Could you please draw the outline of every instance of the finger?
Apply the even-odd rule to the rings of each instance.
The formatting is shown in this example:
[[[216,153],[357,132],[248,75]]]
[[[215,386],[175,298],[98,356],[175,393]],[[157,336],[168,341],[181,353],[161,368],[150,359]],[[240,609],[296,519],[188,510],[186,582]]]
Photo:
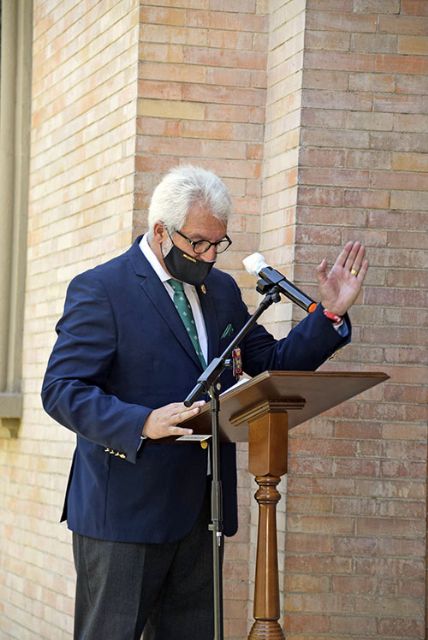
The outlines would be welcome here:
[[[319,282],[323,282],[326,278],[327,270],[327,261],[324,257],[320,264],[316,267],[316,271],[317,277]]]
[[[356,271],[358,273],[360,270],[364,259],[365,253],[365,247],[361,244],[352,266],[352,270]]]
[[[193,432],[193,430],[176,426],[177,425],[173,425],[168,427],[168,435],[180,436],[185,435],[191,435]]]
[[[335,265],[340,266],[344,266],[351,250],[353,246],[353,242],[352,241],[348,241],[345,245],[341,252],[339,254],[335,262]]]
[[[183,403],[177,403],[174,405],[176,409],[175,414],[181,413],[184,411],[191,410],[195,408],[200,408],[206,404],[205,400],[200,400],[193,403],[188,407]]]
[[[359,273],[364,260],[364,257],[366,252],[365,248],[361,245],[356,256],[354,261],[350,269],[352,275],[356,277]]]
[[[352,246],[349,252],[344,265],[345,269],[351,270],[353,266],[359,251],[361,245],[358,241],[353,243],[352,242]]]
[[[188,407],[182,402],[178,403],[172,403],[171,405],[167,405],[171,408],[170,416],[176,416],[181,414],[185,411],[193,409],[197,407],[202,407],[205,403],[205,401],[197,401]]]
[[[366,275],[368,268],[368,260],[366,259],[364,259],[358,271],[357,278],[358,280],[362,282],[364,279]]]
[[[170,417],[173,424],[181,423],[199,413],[202,405],[198,403],[194,403],[190,408],[186,408],[183,404],[183,409],[176,414]],[[197,404],[197,406],[194,405]]]

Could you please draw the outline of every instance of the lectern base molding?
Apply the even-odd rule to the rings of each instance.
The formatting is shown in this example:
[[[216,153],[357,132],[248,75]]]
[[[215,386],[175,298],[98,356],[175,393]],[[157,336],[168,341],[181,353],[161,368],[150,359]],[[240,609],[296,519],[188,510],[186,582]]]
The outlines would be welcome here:
[[[251,629],[249,636],[248,635],[249,640],[284,640],[285,638],[284,634],[278,622],[275,623],[271,621],[265,620],[256,620]]]

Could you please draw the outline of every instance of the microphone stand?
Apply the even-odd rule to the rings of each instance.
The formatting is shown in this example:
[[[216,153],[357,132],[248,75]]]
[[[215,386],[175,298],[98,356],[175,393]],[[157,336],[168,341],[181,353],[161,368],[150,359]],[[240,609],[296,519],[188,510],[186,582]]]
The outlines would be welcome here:
[[[232,366],[229,355],[254,326],[257,320],[270,305],[280,301],[280,288],[275,284],[269,285],[259,280],[257,290],[265,295],[256,310],[221,355],[213,359],[199,378],[196,385],[184,401],[185,406],[190,406],[202,395],[208,393],[211,401],[211,420],[212,436],[211,459],[212,472],[211,493],[211,523],[208,528],[212,533],[213,568],[214,606],[214,640],[223,640],[224,636],[223,623],[223,605],[221,559],[221,551],[223,539],[222,485],[220,475],[220,454],[219,431],[220,391],[221,385],[217,382],[226,367]]]

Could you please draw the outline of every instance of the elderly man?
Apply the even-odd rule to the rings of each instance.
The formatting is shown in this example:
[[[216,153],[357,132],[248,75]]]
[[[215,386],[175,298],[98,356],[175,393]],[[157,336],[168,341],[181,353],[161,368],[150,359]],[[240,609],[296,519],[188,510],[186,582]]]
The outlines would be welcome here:
[[[149,210],[149,231],[124,254],[76,277],[68,288],[64,313],[57,326],[58,337],[49,361],[42,392],[45,410],[56,420],[77,434],[77,444],[70,473],[63,515],[73,533],[73,547],[77,574],[75,636],[77,640],[128,640],[140,638],[142,631],[153,640],[210,640],[213,635],[211,555],[207,493],[207,452],[197,444],[162,444],[162,438],[190,433],[181,423],[201,410],[202,401],[187,409],[182,403],[207,363],[221,353],[249,316],[234,279],[213,267],[218,254],[231,245],[226,226],[232,203],[224,183],[211,172],[191,166],[172,169],[154,191]],[[348,242],[329,271],[324,260],[317,269],[321,304],[284,338],[276,341],[261,325],[256,325],[241,343],[243,370],[253,376],[267,369],[313,370],[350,339],[350,324],[346,314],[359,293],[367,268],[362,245]],[[231,444],[222,446],[222,475],[224,498],[224,533],[231,536],[237,529],[235,448]],[[231,371],[224,371],[221,381],[224,390],[234,383]]]

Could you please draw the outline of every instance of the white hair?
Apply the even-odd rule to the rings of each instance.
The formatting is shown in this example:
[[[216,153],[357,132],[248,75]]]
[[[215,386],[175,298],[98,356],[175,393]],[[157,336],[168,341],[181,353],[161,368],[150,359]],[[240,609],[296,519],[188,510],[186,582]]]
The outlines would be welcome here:
[[[209,209],[212,215],[226,224],[232,207],[231,199],[228,189],[219,177],[212,172],[199,167],[187,165],[175,167],[169,171],[154,190],[149,207],[148,215],[149,235],[153,235],[153,229],[156,222],[163,222],[168,231],[172,233],[182,228],[191,207],[196,203]]]

